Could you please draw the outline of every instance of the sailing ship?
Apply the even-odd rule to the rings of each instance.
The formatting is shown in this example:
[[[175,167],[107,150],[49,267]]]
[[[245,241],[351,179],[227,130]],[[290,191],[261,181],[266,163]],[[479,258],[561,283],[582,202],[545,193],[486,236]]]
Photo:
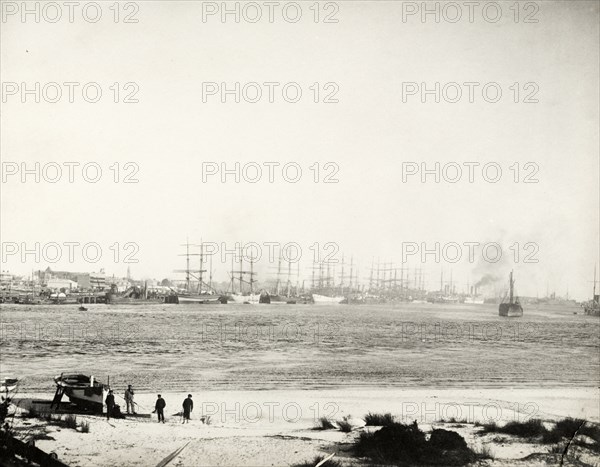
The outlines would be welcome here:
[[[584,311],[586,315],[595,316],[600,316],[600,295],[596,293],[596,281],[597,283],[596,274],[596,266],[594,269],[594,278],[592,299],[585,303],[584,304]]]
[[[339,304],[346,300],[346,297],[340,292],[343,292],[343,287],[336,287],[335,280],[335,273],[331,267],[335,267],[335,263],[331,263],[328,261],[323,261],[319,262],[315,261],[313,265],[313,274],[310,292],[314,304]],[[318,277],[315,282],[314,271],[318,271]]]
[[[182,256],[186,256],[186,269],[174,271],[177,272],[186,272],[185,287],[185,291],[178,294],[178,304],[210,304],[227,303],[227,299],[223,296],[217,293],[212,286],[212,255],[210,255],[210,272],[208,285],[204,280],[203,273],[208,272],[204,267],[206,253],[203,242],[198,245],[192,245],[188,242],[184,245],[186,248],[186,253]],[[200,260],[200,266],[199,270],[190,270],[190,256],[199,256]],[[200,248],[200,253],[190,253],[189,246],[196,246]],[[197,280],[197,286],[192,287],[191,279]]]
[[[303,304],[312,303],[312,299],[307,295],[301,293],[299,284],[300,270],[299,263],[297,263],[296,278],[296,283],[294,286],[292,279],[292,261],[284,259],[280,253],[277,271],[277,276],[274,290],[261,290],[259,302],[265,304]],[[288,264],[287,269],[287,279],[283,285],[282,277],[282,264],[285,260]]]
[[[513,271],[511,271],[509,275],[509,288],[508,301],[505,303],[506,295],[502,302],[499,306],[499,316],[506,317],[519,317],[523,316],[523,309],[519,301],[518,297],[514,297],[514,288]]]
[[[64,394],[69,398],[70,402],[84,410],[88,410],[95,413],[102,413],[104,400],[107,389],[107,386],[94,379],[94,376],[89,376],[82,374],[67,374],[61,373],[61,375],[55,377],[54,380],[56,384],[56,391],[53,403],[59,404]]]
[[[231,289],[229,296],[234,303],[245,304],[257,304],[261,303],[260,294],[255,293],[254,288],[254,283],[258,281],[253,277],[258,274],[254,270],[254,259],[251,257],[249,258],[250,268],[249,270],[244,270],[243,261],[243,256],[244,258],[242,247],[239,247],[239,270],[234,270],[234,258],[232,255],[232,269],[230,273],[231,281],[230,285]],[[235,281],[237,280],[239,284],[239,289],[236,293],[235,286]],[[245,279],[245,276],[249,276],[249,279]],[[248,287],[244,287],[244,283],[248,285]]]

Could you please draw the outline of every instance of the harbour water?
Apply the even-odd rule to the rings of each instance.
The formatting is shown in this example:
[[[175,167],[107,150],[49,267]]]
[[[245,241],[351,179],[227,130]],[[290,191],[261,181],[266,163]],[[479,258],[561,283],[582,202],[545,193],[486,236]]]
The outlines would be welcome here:
[[[579,307],[527,307],[523,318],[499,318],[496,305],[399,304],[366,306],[260,305],[189,305],[113,306],[89,305],[87,312],[78,311],[77,306],[42,306],[2,305],[0,317],[0,371],[3,377],[13,375],[21,379],[21,391],[44,392],[53,388],[53,377],[62,372],[91,374],[117,388],[131,383],[140,391],[184,391],[188,389],[303,389],[353,387],[595,387],[600,369],[600,319],[584,315]]]

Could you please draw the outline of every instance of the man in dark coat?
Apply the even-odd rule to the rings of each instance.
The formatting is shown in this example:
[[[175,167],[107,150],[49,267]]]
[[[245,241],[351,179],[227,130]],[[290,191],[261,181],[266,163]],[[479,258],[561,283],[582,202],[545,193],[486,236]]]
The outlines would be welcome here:
[[[115,398],[113,392],[113,390],[109,390],[107,397],[106,397],[105,401],[107,408],[107,420],[109,420],[110,416],[114,409],[115,405]]]
[[[160,394],[159,393],[157,400],[155,404],[155,412],[157,413],[158,417],[158,421],[160,424],[161,420],[164,424],[165,423],[164,414],[164,408],[166,407],[166,403],[164,399],[162,398]]]
[[[192,395],[188,393],[188,397],[183,401],[183,419],[182,423],[186,423],[186,421],[189,422],[190,418],[191,411],[193,410],[193,406]]]

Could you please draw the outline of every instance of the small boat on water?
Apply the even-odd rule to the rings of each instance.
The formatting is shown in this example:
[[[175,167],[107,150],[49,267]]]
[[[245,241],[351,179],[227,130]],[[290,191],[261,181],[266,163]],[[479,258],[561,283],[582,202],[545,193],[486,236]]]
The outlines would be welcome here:
[[[504,317],[523,317],[523,309],[519,301],[518,297],[514,297],[514,286],[513,273],[511,270],[509,277],[509,288],[508,301],[504,301],[506,297],[499,306],[499,316]]]
[[[57,387],[53,403],[59,404],[64,394],[69,398],[70,402],[82,409],[91,411],[97,413],[102,413],[105,395],[108,387],[99,381],[95,380],[94,376],[89,376],[82,374],[66,374],[62,373],[54,378]]]

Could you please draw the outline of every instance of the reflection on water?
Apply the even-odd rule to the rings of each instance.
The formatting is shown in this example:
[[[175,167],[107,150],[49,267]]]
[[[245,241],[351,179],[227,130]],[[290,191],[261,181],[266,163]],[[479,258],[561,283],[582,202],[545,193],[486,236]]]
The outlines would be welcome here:
[[[0,319],[0,369],[2,376],[15,375],[22,378],[24,390],[46,390],[52,387],[52,377],[64,371],[88,373],[114,385],[134,384],[139,390],[236,389],[309,388],[344,386],[544,386],[598,386],[600,319],[583,315],[577,308],[527,308],[523,319],[498,318],[496,305],[402,305],[369,306],[247,305],[160,305],[123,307],[91,304],[87,312],[79,312],[76,306],[34,306],[2,305]]]

